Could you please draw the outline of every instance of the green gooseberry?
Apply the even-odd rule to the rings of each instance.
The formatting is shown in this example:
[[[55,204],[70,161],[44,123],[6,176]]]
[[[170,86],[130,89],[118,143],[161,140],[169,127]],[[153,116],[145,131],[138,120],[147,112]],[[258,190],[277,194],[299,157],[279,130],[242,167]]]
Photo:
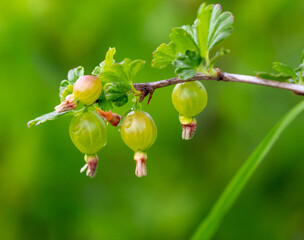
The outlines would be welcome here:
[[[201,82],[197,81],[192,81],[190,82],[180,83],[175,86],[172,93],[172,101],[175,108],[179,113],[182,116],[187,117],[189,118],[194,117],[197,115],[206,107],[207,103],[207,93],[205,88]]]
[[[192,81],[190,82],[186,82],[177,84],[173,90],[172,95],[172,101],[175,108],[179,113],[180,115],[179,119],[183,129],[182,134],[182,139],[186,140],[190,140],[194,135],[196,128],[197,122],[196,124],[195,116],[199,114],[207,105],[207,93],[205,87],[198,81]]]
[[[138,151],[146,151],[152,146],[156,139],[157,135],[157,128],[152,118],[148,113],[141,111],[131,111],[124,119],[121,126],[121,136],[125,144],[131,149],[135,152]]]
[[[131,149],[135,152],[134,157],[136,164],[135,174],[139,177],[146,176],[147,172],[146,165],[147,155],[145,152],[152,146],[156,139],[157,135],[157,128],[152,118],[148,113],[141,111],[132,111],[125,117],[122,123],[121,128],[121,136],[125,144]]]
[[[96,154],[100,149],[106,145],[107,141],[107,129],[106,125],[105,120],[96,113],[95,112],[87,111],[73,118],[70,124],[69,131],[71,139],[74,144],[79,150],[81,152],[85,154],[90,154],[88,155]]]

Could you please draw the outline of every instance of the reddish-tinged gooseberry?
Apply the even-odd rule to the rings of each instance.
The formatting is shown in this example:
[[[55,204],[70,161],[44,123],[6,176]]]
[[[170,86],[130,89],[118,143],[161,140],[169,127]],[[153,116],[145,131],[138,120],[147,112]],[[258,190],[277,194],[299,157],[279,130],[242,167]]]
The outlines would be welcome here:
[[[102,89],[102,85],[101,81],[98,76],[89,75],[85,75],[80,77],[79,77],[73,86],[73,94],[68,95],[64,101],[59,105],[55,107],[56,112],[60,113],[66,111],[72,110],[76,108],[78,104],[78,101],[86,105],[90,105],[94,103],[99,97],[101,93]]]
[[[90,105],[96,101],[99,97],[101,93],[102,89],[102,85],[100,80],[99,77],[90,75],[86,75],[78,78],[78,80],[74,83],[73,90],[73,94],[77,100],[87,105]]]

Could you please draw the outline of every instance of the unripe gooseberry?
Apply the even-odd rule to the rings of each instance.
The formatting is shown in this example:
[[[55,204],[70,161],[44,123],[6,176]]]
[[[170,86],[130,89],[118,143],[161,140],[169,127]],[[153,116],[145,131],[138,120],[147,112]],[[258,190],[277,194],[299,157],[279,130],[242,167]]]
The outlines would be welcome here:
[[[196,123],[195,116],[199,114],[207,105],[207,93],[205,87],[198,81],[192,81],[190,82],[186,82],[177,84],[173,90],[172,95],[172,101],[175,108],[180,114],[180,121],[183,128],[182,137],[183,139],[188,140],[192,138],[195,132],[196,127]]]
[[[100,80],[99,77],[90,75],[86,75],[79,77],[73,86],[73,94],[76,99],[83,103],[87,105],[90,105],[96,101],[99,97],[101,93],[102,89],[102,85]]]
[[[74,117],[71,122],[69,129],[70,137],[75,146],[83,153],[85,154],[85,160],[87,164],[82,168],[81,172],[85,170],[88,166],[87,174],[91,177],[95,176],[98,159],[97,153],[100,149],[106,145],[107,141],[107,129],[106,124],[104,119],[94,112],[88,111]]]
[[[73,86],[73,94],[68,95],[65,100],[55,107],[56,112],[59,113],[72,110],[76,108],[78,104],[78,100],[79,101],[84,104],[89,105],[93,104],[99,97],[101,93],[102,89],[102,84],[99,78],[99,77],[91,75],[86,75],[79,77]]]
[[[121,128],[121,136],[125,144],[136,153],[134,155],[134,159],[136,162],[136,167],[135,174],[139,177],[146,176],[147,172],[145,163],[146,163],[147,156],[145,152],[152,146],[156,139],[157,135],[157,128],[152,118],[148,113],[141,111],[132,111],[125,117],[122,123]]]

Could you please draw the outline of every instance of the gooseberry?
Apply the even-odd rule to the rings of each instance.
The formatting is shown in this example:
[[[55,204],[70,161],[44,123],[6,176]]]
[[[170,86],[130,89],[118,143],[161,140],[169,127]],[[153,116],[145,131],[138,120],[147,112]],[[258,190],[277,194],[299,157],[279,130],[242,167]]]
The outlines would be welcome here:
[[[175,108],[179,113],[180,115],[179,119],[181,124],[183,128],[182,137],[183,139],[188,140],[192,138],[195,132],[196,127],[196,123],[195,116],[199,114],[207,105],[207,93],[205,88],[201,82],[197,81],[193,81],[187,82],[177,84],[173,90],[172,95],[172,101]]]
[[[96,101],[99,97],[101,93],[102,89],[102,85],[100,80],[99,77],[90,75],[86,75],[78,78],[73,87],[73,94],[77,100],[87,105],[90,105]]]
[[[79,77],[73,86],[73,94],[68,95],[64,101],[59,105],[55,107],[56,112],[60,113],[66,111],[72,110],[76,108],[78,104],[78,101],[86,105],[90,105],[94,103],[99,97],[101,93],[102,89],[102,84],[98,76],[89,75],[86,75]]]
[[[136,167],[135,174],[139,177],[146,176],[147,172],[146,167],[146,162],[147,156],[145,152],[152,146],[156,139],[157,135],[157,128],[152,118],[148,113],[141,111],[130,111],[124,119],[121,126],[121,136],[125,144],[131,149],[135,152],[134,159],[136,163]]]
[[[79,149],[79,151],[85,154],[85,160],[87,164],[82,168],[81,172],[85,170],[88,166],[87,174],[91,177],[95,176],[98,159],[97,152],[106,145],[107,141],[107,129],[106,125],[105,120],[96,113],[94,112],[88,111],[74,117],[71,122],[69,129],[70,137],[75,146]]]

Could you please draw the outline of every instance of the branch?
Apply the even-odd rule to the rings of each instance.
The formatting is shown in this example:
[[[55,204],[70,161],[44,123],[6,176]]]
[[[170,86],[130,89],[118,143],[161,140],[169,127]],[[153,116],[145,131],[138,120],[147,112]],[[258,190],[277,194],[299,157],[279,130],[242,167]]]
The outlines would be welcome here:
[[[263,79],[253,76],[244,75],[227,73],[221,73],[218,68],[218,76],[210,76],[198,73],[191,79],[183,80],[178,77],[159,81],[154,82],[142,83],[135,83],[134,85],[135,89],[142,92],[140,102],[149,94],[150,94],[148,103],[149,102],[155,89],[164,87],[177,84],[179,83],[200,80],[211,80],[231,82],[237,82],[253,84],[258,85],[271,87],[283,89],[293,91],[295,94],[304,96],[304,86],[302,85],[276,81],[272,80]]]

